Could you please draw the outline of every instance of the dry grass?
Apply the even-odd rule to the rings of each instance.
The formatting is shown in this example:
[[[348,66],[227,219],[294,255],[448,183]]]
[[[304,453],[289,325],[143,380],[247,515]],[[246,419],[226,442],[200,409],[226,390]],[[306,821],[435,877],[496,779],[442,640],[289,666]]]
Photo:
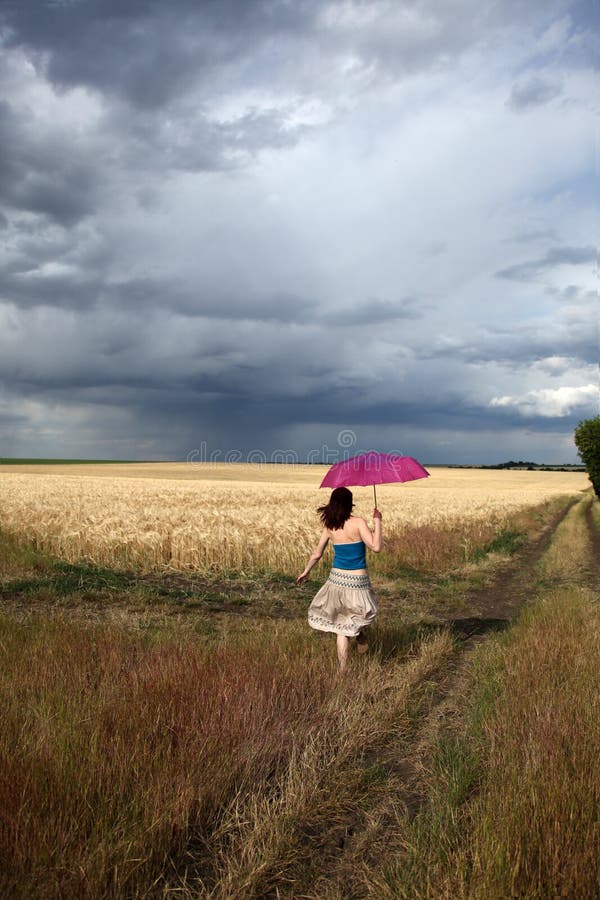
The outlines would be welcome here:
[[[453,717],[440,731],[422,771],[423,789],[428,801],[413,822],[399,814],[395,856],[367,874],[363,895],[392,898],[425,898],[574,897],[591,900],[600,894],[600,821],[597,814],[600,807],[600,721],[598,717],[598,672],[600,668],[600,612],[597,593],[585,585],[590,575],[590,548],[582,515],[586,500],[572,510],[557,531],[551,547],[531,577],[532,592],[538,596],[506,636],[485,642],[473,655],[461,688],[450,708]]]
[[[589,592],[573,589],[548,593],[517,629],[513,640],[501,655],[497,677],[499,695],[494,710],[483,726],[485,770],[481,792],[471,812],[473,822],[466,853],[463,847],[464,893],[469,896],[597,897],[600,889],[600,826],[598,816],[600,805],[600,725],[598,717],[598,672],[600,668],[600,616]]]
[[[313,878],[327,869],[354,830],[362,827],[372,790],[373,769],[367,760],[392,740],[410,729],[412,708],[428,680],[452,655],[453,645],[447,633],[442,632],[421,644],[417,655],[406,663],[381,666],[380,661],[365,661],[360,678],[350,683],[342,683],[325,708],[323,724],[290,758],[288,766],[269,791],[261,796],[252,796],[241,802],[236,797],[210,842],[216,851],[217,877],[211,885],[191,885],[193,897],[200,886],[213,897],[231,898],[261,897],[278,894],[315,896]]]
[[[2,630],[3,666],[0,687],[3,716],[0,738],[0,806],[3,818],[1,858],[12,860],[10,880],[2,886],[6,896],[121,896],[149,884],[179,857],[193,834],[201,841],[213,827],[223,805],[239,792],[255,790],[288,760],[291,750],[318,726],[333,686],[332,669],[304,635],[271,633],[209,648],[190,641],[149,643],[113,629],[84,629],[64,623],[43,621],[21,630],[5,620]]]
[[[298,854],[313,855],[306,847],[306,833],[326,835],[361,792],[362,756],[406,720],[408,698],[453,649],[444,634],[421,645],[414,658],[385,663],[376,652],[350,680],[337,680],[332,656],[305,626],[291,625],[209,645],[191,640],[142,639],[114,628],[88,628],[58,621],[31,621],[25,629],[6,619],[0,621],[0,701],[3,711],[0,734],[0,856],[12,863],[0,874],[0,893],[13,897],[111,897],[159,895],[168,890],[189,896],[263,896],[272,886],[297,877]]]
[[[489,641],[472,658],[456,729],[443,733],[425,777],[430,804],[414,819],[407,815],[400,766],[432,691],[438,690],[457,655],[448,634],[407,629],[403,607],[373,627],[369,658],[353,658],[350,678],[338,679],[331,636],[313,634],[302,621],[251,620],[246,628],[222,626],[209,637],[175,624],[150,630],[77,623],[69,615],[0,617],[0,858],[12,862],[0,870],[0,895],[19,898],[215,897],[412,897],[595,896],[597,830],[599,731],[596,712],[600,626],[597,599],[582,585],[589,575],[591,550],[582,513],[587,497],[566,517],[531,583],[539,601],[506,639]],[[220,569],[240,559],[248,569],[296,570],[293,541],[315,541],[314,508],[323,496],[305,482],[239,482],[157,479],[153,476],[0,474],[3,524],[22,536],[28,529],[41,546],[133,566]],[[478,487],[472,472],[459,472],[451,492],[462,499],[442,513],[433,480],[383,490],[406,503],[402,511],[383,496],[387,549],[376,562],[391,577],[404,566],[435,573],[477,555],[482,547],[510,552],[511,527],[531,533],[537,517],[520,509],[566,492],[565,482],[552,479],[540,488],[539,473],[506,473],[510,491],[495,508],[491,480]],[[6,559],[0,551],[0,576],[7,592],[17,577],[81,580],[80,602],[91,592],[128,595],[129,577],[98,570],[67,572],[37,553],[8,542]],[[185,523],[200,508],[211,525],[196,557],[194,525]],[[163,543],[148,557],[145,526],[150,525]],[[80,543],[70,544],[65,533],[77,524]],[[470,497],[472,515],[461,521],[458,512]],[[385,863],[380,858],[390,843],[397,853]],[[416,522],[401,518],[411,503]]]
[[[119,568],[188,570],[198,572],[300,572],[318,539],[319,527],[315,509],[328,495],[317,487],[326,469],[318,466],[281,466],[154,464],[121,466],[116,477],[114,466],[62,467],[4,467],[0,474],[0,527],[7,533],[25,536],[37,546],[72,563],[81,560]],[[458,544],[463,561],[480,538],[504,529],[515,511],[585,489],[589,481],[583,473],[434,469],[431,478],[402,485],[384,486],[378,490],[378,504],[384,511],[384,535],[400,556],[406,552],[406,565],[426,567],[431,545],[440,554],[443,542],[453,545],[447,556],[456,562],[457,526],[463,529]],[[370,519],[372,511],[372,489],[359,488],[355,490],[356,512]]]
[[[540,568],[542,576],[548,584],[554,584],[558,582],[569,584],[578,583],[586,571],[593,556],[593,550],[590,536],[585,526],[584,521],[587,506],[591,503],[596,510],[598,504],[591,495],[585,501],[578,504],[572,509],[561,524],[555,535],[550,547],[541,562]]]

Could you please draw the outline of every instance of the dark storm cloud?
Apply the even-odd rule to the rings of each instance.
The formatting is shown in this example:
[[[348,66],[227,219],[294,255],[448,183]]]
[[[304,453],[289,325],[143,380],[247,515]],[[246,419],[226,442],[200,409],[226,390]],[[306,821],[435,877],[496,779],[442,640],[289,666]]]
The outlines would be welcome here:
[[[327,53],[355,54],[367,66],[375,65],[390,72],[413,71],[433,65],[444,65],[491,27],[534,23],[543,8],[550,14],[565,3],[520,2],[513,0],[487,6],[467,0],[446,5],[430,0],[418,4],[377,5],[298,0],[291,3],[274,0],[181,0],[166,3],[161,0],[74,0],[62,3],[32,0],[5,3],[0,13],[5,23],[5,45],[25,47],[54,84],[62,86],[84,85],[124,98],[140,109],[157,109],[188,92],[195,83],[265,53],[262,77],[267,84],[284,65],[292,43],[297,48],[309,41]]]
[[[524,413],[513,408],[497,407],[466,400],[460,391],[441,391],[429,397],[427,403],[413,401],[409,398],[383,402],[374,401],[372,395],[357,399],[356,390],[331,387],[324,396],[278,398],[257,396],[251,393],[221,391],[214,397],[197,392],[181,391],[174,404],[169,393],[139,393],[132,401],[135,416],[141,419],[153,417],[157,420],[179,422],[183,419],[198,424],[188,430],[188,440],[194,434],[199,442],[204,436],[218,433],[225,448],[238,447],[246,452],[255,447],[265,449],[273,432],[283,433],[301,423],[316,426],[323,434],[347,422],[360,433],[376,434],[382,425],[394,429],[398,436],[413,429],[444,429],[463,434],[490,429],[530,426],[542,432],[556,430],[556,420],[531,412]],[[576,423],[578,417],[564,416],[563,426],[568,428]],[[191,448],[189,443],[181,445],[180,455]],[[329,449],[340,449],[332,444]]]
[[[140,173],[160,173],[161,179],[171,171],[206,172],[230,172],[243,167],[265,148],[278,149],[294,146],[310,129],[306,126],[288,126],[284,112],[277,110],[252,110],[238,117],[232,122],[214,122],[199,109],[183,103],[172,109],[170,118],[164,120],[144,111],[133,113],[125,108],[116,109],[107,116],[104,125],[108,132],[119,136],[118,158],[121,167]]]
[[[27,110],[17,112],[7,100],[0,100],[0,145],[2,149],[0,156],[0,203],[12,209],[42,214],[65,226],[71,225],[94,210],[95,199],[101,187],[101,179],[96,163],[77,147],[77,143],[61,135],[41,133],[32,113]]]
[[[248,55],[267,34],[284,34],[310,29],[319,5],[317,1],[288,3],[239,0],[178,0],[166,3],[161,0],[75,0],[59,4],[34,0],[19,0],[3,7],[0,12],[5,22],[5,42],[7,46],[23,46],[29,49],[53,83],[64,86],[83,85],[124,97],[136,107],[154,109],[187,92],[193,80]]]
[[[467,401],[459,392],[447,391],[431,397],[428,404],[401,398],[395,401],[377,402],[367,390],[357,395],[356,389],[330,386],[325,394],[306,397],[258,395],[242,377],[220,378],[203,377],[177,381],[163,378],[127,379],[127,385],[108,373],[100,383],[91,373],[82,381],[60,377],[40,381],[15,379],[13,390],[24,398],[43,398],[54,403],[65,402],[99,407],[115,405],[127,408],[134,419],[152,421],[156,432],[157,424],[166,421],[186,422],[188,436],[193,435],[196,422],[198,435],[220,429],[222,435],[228,437],[231,446],[242,446],[246,451],[253,446],[266,447],[265,434],[304,423],[326,426],[347,422],[358,428],[377,427],[383,423],[400,428],[430,426],[463,430],[491,425],[501,417],[505,422],[511,415],[504,409],[493,409]],[[523,421],[515,413],[514,422]]]
[[[72,273],[46,274],[38,269],[19,270],[0,273],[0,298],[23,309],[44,306],[60,309],[82,311],[98,305],[104,305],[118,309],[140,309],[164,306],[166,297],[172,289],[172,284],[148,279],[137,278],[122,282],[103,279],[101,275],[78,270]]]
[[[598,364],[598,347],[596,338],[588,322],[582,317],[571,323],[564,323],[561,329],[541,325],[537,327],[523,327],[513,330],[498,330],[479,333],[469,342],[457,342],[450,347],[424,351],[422,355],[423,359],[448,358],[459,359],[470,365],[480,365],[494,364],[507,367],[512,370],[516,367],[527,367],[538,361],[559,355],[568,357],[577,365]]]
[[[281,425],[291,425],[299,421],[309,421],[324,424],[333,424],[350,420],[355,426],[375,426],[385,424],[401,426],[411,426],[430,425],[434,419],[437,427],[454,427],[467,428],[483,414],[491,420],[493,416],[487,410],[468,402],[457,392],[445,392],[443,397],[430,397],[426,407],[423,403],[401,398],[395,401],[377,402],[369,391],[357,398],[356,390],[340,388],[328,391],[328,397],[318,401],[313,398],[298,398],[288,404],[280,401],[267,401],[267,409],[256,413],[263,416],[268,410],[268,418],[276,421]]]
[[[259,150],[268,147],[281,149],[295,144],[307,130],[306,126],[287,127],[282,113],[274,110],[249,111],[232,123],[212,122],[198,110],[182,110],[175,123],[141,113],[132,117],[117,109],[108,112],[95,124],[74,136],[39,121],[27,107],[14,108],[7,100],[0,100],[0,203],[5,209],[40,214],[68,229],[83,218],[101,210],[116,192],[129,192],[144,176],[159,177],[161,185],[169,171],[228,171],[247,164]],[[130,173],[124,185],[122,180],[123,173]],[[3,224],[9,220],[1,213]]]
[[[218,121],[208,115],[204,102],[246,84],[272,89],[284,85],[321,93],[324,84],[307,68],[291,69],[287,60],[312,48],[323,57],[355,55],[363,64],[397,72],[435,66],[467,47],[491,21],[502,24],[503,17],[490,10],[478,11],[479,19],[471,17],[472,0],[458,0],[464,17],[430,0],[417,10],[385,7],[359,27],[347,15],[369,13],[368,6],[303,0],[291,4],[268,0],[222,0],[162,2],[158,0],[74,0],[62,3],[23,0],[0,7],[5,47],[20,47],[58,88],[86,86],[102,94],[106,108],[82,145],[67,135],[59,139],[27,127],[26,114],[11,114],[5,129],[11,135],[4,145],[4,179],[0,170],[0,199],[17,208],[46,213],[66,225],[96,209],[101,180],[111,183],[116,167],[129,172],[134,182],[142,171],[226,171],[246,165],[261,149],[294,146],[310,128],[289,122],[287,108],[247,109],[230,121]],[[529,3],[527,14],[515,1],[505,5],[524,22],[538,3]]]
[[[58,309],[83,311],[98,307],[126,311],[131,315],[130,324],[134,328],[134,320],[141,313],[168,309],[171,315],[180,314],[196,320],[254,321],[258,322],[305,323],[315,319],[317,304],[314,299],[284,292],[241,294],[230,292],[224,293],[222,288],[196,288],[191,284],[171,279],[132,278],[127,280],[116,280],[103,270],[93,274],[90,269],[48,274],[37,268],[33,268],[34,262],[22,260],[0,272],[0,299],[23,309],[38,307],[53,307]]]
[[[485,313],[467,297],[476,265],[464,265],[456,251],[466,235],[487,231],[501,250],[484,268],[511,282],[531,280],[561,266],[590,262],[592,247],[546,247],[570,236],[539,207],[518,220],[531,241],[540,240],[529,261],[511,266],[503,245],[507,195],[529,196],[530,185],[557,183],[552,165],[532,177],[518,152],[506,156],[518,177],[490,199],[485,221],[475,219],[460,185],[476,194],[493,180],[460,147],[473,144],[489,162],[489,148],[470,124],[485,109],[486,126],[510,138],[532,118],[507,114],[504,97],[521,112],[551,100],[552,77],[514,79],[537,64],[508,34],[535,45],[567,0],[509,0],[502,4],[468,0],[389,3],[264,0],[22,0],[0,3],[0,26],[13,86],[0,106],[0,228],[4,222],[0,298],[0,378],[11,384],[13,412],[25,398],[33,411],[13,420],[31,435],[58,421],[58,433],[84,441],[130,441],[135,450],[108,455],[144,456],[135,440],[155,439],[160,452],[185,454],[195,437],[266,448],[291,430],[342,424],[378,431],[380,427],[446,428],[460,434],[524,422],[522,410],[488,404],[496,394],[519,398],[542,380],[516,388],[514,375],[545,356],[590,360],[594,351],[589,329],[576,317],[553,330],[511,326],[519,284],[491,284],[490,305],[506,292],[507,331],[484,330]],[[400,209],[415,242],[400,234],[388,259],[377,253],[396,233],[391,209]],[[561,291],[566,305],[588,301],[565,288],[546,286],[541,300],[557,310],[549,290]],[[481,79],[470,67],[490,47],[490,65]],[[402,192],[414,177],[416,203],[408,206]],[[388,154],[393,141],[398,143],[398,168],[391,171]],[[551,427],[545,418],[529,420],[542,431]],[[449,334],[449,350],[431,348]],[[422,294],[436,298],[436,308],[422,304]],[[558,31],[568,37],[574,26],[563,23]],[[561,173],[575,164],[561,156]],[[543,140],[556,136],[547,122]]]
[[[84,309],[93,305],[100,299],[102,293],[100,281],[91,278],[79,279],[57,275],[44,277],[34,271],[14,272],[0,273],[0,300],[11,303],[23,309],[39,306],[48,306],[66,309]]]
[[[162,452],[182,459],[204,439],[213,448],[251,450],[280,446],[287,429],[310,424],[326,433],[329,426],[348,426],[373,435],[382,424],[402,435],[412,428],[444,428],[460,433],[528,424],[539,431],[552,430],[547,418],[504,407],[490,408],[487,402],[476,402],[466,396],[450,370],[443,380],[420,366],[418,379],[411,377],[395,386],[396,399],[377,400],[380,383],[377,374],[341,385],[339,368],[316,364],[309,336],[297,345],[290,373],[280,363],[267,365],[255,354],[247,365],[235,362],[238,338],[211,355],[200,348],[195,359],[184,344],[177,366],[164,357],[148,358],[148,334],[137,335],[132,346],[120,341],[121,329],[117,323],[113,329],[96,338],[91,327],[86,338],[79,329],[77,356],[49,343],[43,363],[36,370],[24,360],[11,371],[4,356],[0,365],[0,376],[9,380],[16,407],[21,397],[54,408],[86,409],[99,437],[107,428],[116,447],[119,440],[157,439]],[[318,380],[318,388],[299,395],[289,389],[289,382],[297,384],[305,374]],[[127,415],[126,423],[105,425],[111,409]],[[39,343],[31,347],[32,360],[39,358]]]
[[[232,121],[214,121],[203,108],[203,100],[213,97],[215,73],[226,59],[238,63],[252,55],[265,16],[273,29],[291,27],[302,12],[265,14],[264,4],[190,3],[82,2],[64,4],[29,2],[0,6],[0,26],[4,20],[0,43],[7,48],[20,46],[59,89],[85,86],[99,90],[100,104],[91,117],[67,129],[40,118],[35,107],[0,99],[0,205],[7,209],[37,213],[67,227],[111,204],[118,195],[147,191],[149,177],[163,184],[171,171],[226,172],[244,167],[265,147],[280,149],[295,145],[308,130],[306,125],[289,123],[286,109],[246,109]],[[164,115],[156,115],[158,106],[165,107]],[[225,76],[224,92],[232,88]]]
[[[594,246],[589,245],[582,247],[554,247],[549,249],[543,257],[504,268],[496,272],[496,277],[517,281],[530,281],[547,271],[551,270],[563,265],[580,265],[597,263],[598,251]]]

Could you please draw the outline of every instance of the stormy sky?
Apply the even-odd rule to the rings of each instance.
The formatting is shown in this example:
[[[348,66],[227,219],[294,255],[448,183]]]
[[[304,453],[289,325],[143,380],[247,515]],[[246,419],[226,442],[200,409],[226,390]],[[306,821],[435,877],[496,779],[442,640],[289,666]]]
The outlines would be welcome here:
[[[486,463],[514,459],[575,463],[573,425],[599,411],[597,286],[600,5],[595,0],[60,0],[0,0],[0,456],[162,459],[292,451],[301,459],[345,448],[393,450],[433,463]]]

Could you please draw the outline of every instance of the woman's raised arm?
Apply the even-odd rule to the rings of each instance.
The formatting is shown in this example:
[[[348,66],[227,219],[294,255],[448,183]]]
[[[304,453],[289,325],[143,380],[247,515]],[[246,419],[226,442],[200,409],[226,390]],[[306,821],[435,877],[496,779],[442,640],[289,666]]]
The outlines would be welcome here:
[[[364,519],[359,518],[359,532],[362,540],[368,548],[375,552],[380,552],[382,544],[382,517],[379,510],[375,508],[373,513],[374,521],[374,532],[372,532]]]
[[[298,584],[304,583],[312,569],[321,558],[329,539],[329,534],[328,529],[324,528],[317,546],[310,558],[308,563],[303,572],[297,577],[296,582]]]

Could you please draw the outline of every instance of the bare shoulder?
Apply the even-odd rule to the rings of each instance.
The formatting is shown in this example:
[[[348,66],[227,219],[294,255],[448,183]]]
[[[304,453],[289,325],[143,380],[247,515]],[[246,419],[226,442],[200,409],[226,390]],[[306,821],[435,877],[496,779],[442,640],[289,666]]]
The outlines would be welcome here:
[[[350,528],[349,529],[349,533],[353,540],[356,540],[362,538],[368,526],[364,518],[359,516],[352,516],[349,521]]]

